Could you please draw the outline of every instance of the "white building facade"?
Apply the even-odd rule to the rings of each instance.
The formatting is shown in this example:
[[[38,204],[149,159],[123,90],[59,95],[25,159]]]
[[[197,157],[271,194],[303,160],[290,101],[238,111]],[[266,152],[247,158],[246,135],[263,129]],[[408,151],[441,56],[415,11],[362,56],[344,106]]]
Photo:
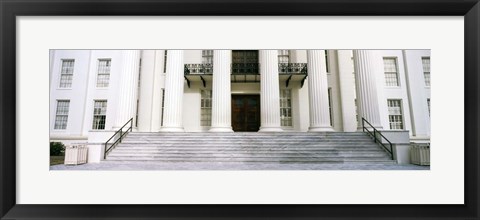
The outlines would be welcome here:
[[[132,117],[134,131],[145,132],[320,132],[328,131],[353,132],[362,130],[362,116],[379,130],[408,131],[411,142],[430,142],[430,50],[424,50],[51,50],[50,55],[50,140],[67,143],[84,142],[104,142]]]

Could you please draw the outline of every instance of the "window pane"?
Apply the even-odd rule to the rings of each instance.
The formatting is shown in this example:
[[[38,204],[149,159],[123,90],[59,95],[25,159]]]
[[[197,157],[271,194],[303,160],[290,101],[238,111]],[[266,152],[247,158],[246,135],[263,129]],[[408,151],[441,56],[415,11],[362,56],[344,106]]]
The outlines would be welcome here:
[[[107,105],[107,101],[103,100],[101,101],[95,101],[94,104],[94,112],[93,125],[93,129],[101,130],[105,129],[106,111]]]
[[[423,59],[422,57],[422,61],[424,76],[425,84],[426,86],[430,86],[430,58],[428,57],[424,57]]]
[[[401,100],[387,100],[388,106],[389,117],[390,129],[395,130],[402,130],[403,128],[403,118],[401,104]]]
[[[281,126],[292,126],[291,101],[291,93],[289,89],[284,89],[280,90],[280,110]]]
[[[67,124],[68,120],[69,105],[70,101],[68,100],[64,100],[60,101],[57,101],[57,105],[56,114],[55,120],[54,129],[66,129]]]
[[[210,90],[201,90],[201,126],[211,126],[211,115],[212,101],[211,103],[212,97],[212,91]]]
[[[399,86],[397,68],[396,59],[394,58],[385,58],[383,59],[384,63],[384,70],[385,74],[386,86]]]
[[[98,61],[98,68],[97,83],[97,87],[108,87],[109,85],[110,74],[111,60],[109,59],[103,59]]]
[[[62,88],[70,88],[72,84],[73,75],[74,65],[74,60],[62,60],[61,75],[60,79],[60,83],[59,87]]]

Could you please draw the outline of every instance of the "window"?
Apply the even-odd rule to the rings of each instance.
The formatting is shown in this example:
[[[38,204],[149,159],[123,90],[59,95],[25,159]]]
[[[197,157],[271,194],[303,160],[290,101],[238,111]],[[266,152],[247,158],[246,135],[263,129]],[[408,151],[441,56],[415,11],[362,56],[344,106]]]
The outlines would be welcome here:
[[[427,101],[427,103],[429,115],[430,117],[430,98],[428,98]]]
[[[328,88],[328,95],[329,113],[330,121],[330,125],[333,126],[333,119],[332,104],[332,88]]]
[[[397,67],[396,58],[383,58],[384,64],[384,69],[386,82],[386,86],[399,86],[399,83],[397,71]]]
[[[164,111],[165,95],[165,90],[163,87],[162,92],[162,97],[161,112],[161,126],[163,126],[164,116]]]
[[[280,112],[281,122],[281,126],[291,127],[292,125],[292,113],[291,94],[291,90],[289,89],[282,89],[280,92]]]
[[[401,100],[387,100],[388,104],[389,118],[390,129],[395,130],[402,130],[403,128],[403,117],[402,113]]]
[[[212,102],[212,91],[210,90],[201,90],[201,126],[211,126],[211,120]]]
[[[278,63],[290,63],[289,54],[289,50],[278,50]]]
[[[213,50],[202,50],[202,64],[213,64]]]
[[[106,113],[107,105],[107,101],[105,100],[96,100],[94,103],[94,111],[93,124],[92,128],[96,130],[103,130],[105,129]]]
[[[59,87],[62,88],[71,88],[73,75],[74,65],[74,60],[72,59],[71,59],[62,60],[61,72],[60,83]]]
[[[68,100],[58,100],[57,103],[56,113],[54,129],[59,129],[63,130],[66,129],[68,120],[69,106],[70,101]]]
[[[165,50],[164,53],[164,67],[163,72],[166,73],[167,59],[167,50]]]
[[[359,124],[358,106],[357,99],[354,99],[355,109],[356,118],[357,128]]]
[[[423,71],[424,73],[425,86],[430,86],[430,59],[429,57],[426,57],[422,58]]]
[[[97,87],[108,87],[109,85],[111,61],[110,59],[99,59],[98,62],[98,68],[97,83]]]
[[[326,72],[328,73],[330,72],[329,63],[329,51],[327,50],[325,50],[325,58]]]

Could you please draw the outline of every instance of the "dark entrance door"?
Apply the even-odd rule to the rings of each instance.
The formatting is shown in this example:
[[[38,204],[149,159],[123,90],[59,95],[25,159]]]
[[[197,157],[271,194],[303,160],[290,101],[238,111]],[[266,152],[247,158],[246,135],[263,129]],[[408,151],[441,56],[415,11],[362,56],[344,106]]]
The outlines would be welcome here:
[[[260,95],[232,95],[232,127],[234,131],[258,131],[260,126]]]

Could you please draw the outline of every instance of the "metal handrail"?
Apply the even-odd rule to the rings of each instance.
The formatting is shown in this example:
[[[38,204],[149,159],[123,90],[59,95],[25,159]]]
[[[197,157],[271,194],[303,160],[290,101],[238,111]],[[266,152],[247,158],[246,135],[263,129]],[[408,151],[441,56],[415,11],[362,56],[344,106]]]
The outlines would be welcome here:
[[[362,116],[362,124],[363,132],[367,131],[369,135],[373,137],[374,138],[374,142],[377,143],[377,142],[381,144],[386,151],[390,154],[392,160],[394,160],[393,150],[393,146],[391,142],[379,131],[364,118]],[[382,139],[377,139],[377,133],[384,139],[389,143],[390,149],[388,149],[382,141]],[[373,135],[372,133],[369,129],[365,127],[365,121],[372,129],[373,127]]]
[[[104,159],[106,159],[107,154],[122,141],[123,137],[127,134],[132,131],[133,123],[133,118],[130,119],[130,120],[126,122],[123,126],[112,135],[105,143]],[[119,138],[115,140],[115,141],[109,148],[108,145],[109,141],[110,141],[115,137],[116,137],[119,132],[120,134]],[[123,133],[123,128],[129,124],[130,122],[130,125],[128,129],[124,132]]]

